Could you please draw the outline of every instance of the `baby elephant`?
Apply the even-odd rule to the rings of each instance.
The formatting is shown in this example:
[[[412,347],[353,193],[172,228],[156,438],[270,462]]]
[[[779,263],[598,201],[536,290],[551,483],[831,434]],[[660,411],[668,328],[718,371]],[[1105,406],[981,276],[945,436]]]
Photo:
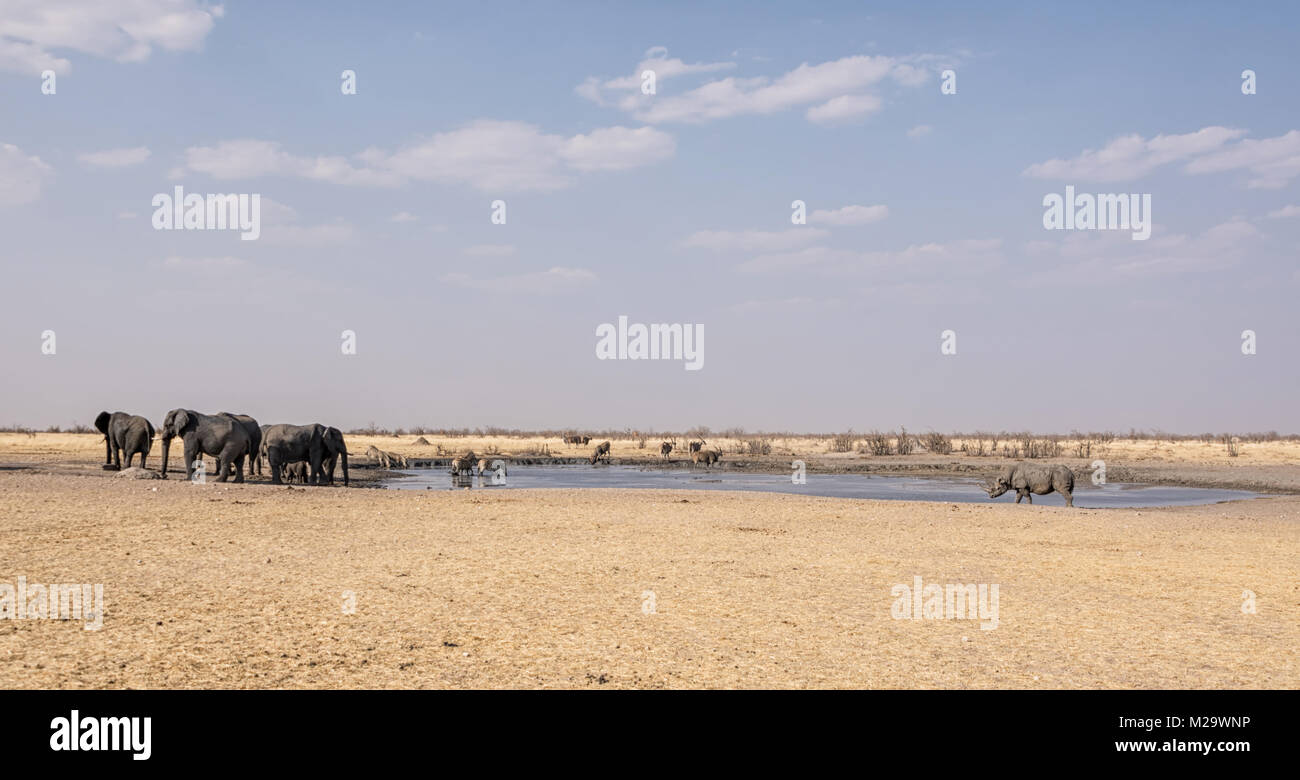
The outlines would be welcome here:
[[[1063,495],[1067,507],[1072,507],[1073,473],[1068,467],[1061,465],[1032,465],[1022,462],[1005,467],[995,480],[984,486],[990,498],[995,498],[1013,489],[1017,493],[1016,504],[1026,497],[1032,505],[1032,494],[1046,495],[1055,491]]]
[[[296,461],[283,465],[284,474],[283,478],[285,482],[292,483],[296,481],[300,484],[306,484],[309,477],[309,464],[305,461]]]

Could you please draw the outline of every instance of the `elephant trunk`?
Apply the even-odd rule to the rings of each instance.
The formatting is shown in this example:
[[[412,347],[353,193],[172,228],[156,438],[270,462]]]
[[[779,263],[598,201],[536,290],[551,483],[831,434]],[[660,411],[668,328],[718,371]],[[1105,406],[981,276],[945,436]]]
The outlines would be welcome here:
[[[173,438],[165,433],[161,438],[162,454],[161,476],[163,479],[167,478],[169,457],[171,438]]]

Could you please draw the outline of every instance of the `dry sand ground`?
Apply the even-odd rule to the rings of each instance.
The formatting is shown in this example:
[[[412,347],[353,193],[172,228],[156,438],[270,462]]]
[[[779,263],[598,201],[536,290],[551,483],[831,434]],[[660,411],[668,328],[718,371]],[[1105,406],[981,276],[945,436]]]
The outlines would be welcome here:
[[[78,621],[0,620],[0,687],[80,688],[263,687],[730,687],[1299,688],[1300,606],[1300,497],[1279,497],[1191,508],[1119,510],[852,500],[702,491],[390,491],[207,484],[115,478],[97,470],[103,447],[90,435],[58,441],[0,435],[0,582],[103,583],[107,609],[102,630],[86,632]],[[891,588],[920,575],[926,583],[999,584],[999,626],[985,631],[973,620],[894,620]],[[1256,594],[1256,613],[1241,611],[1246,590]],[[345,590],[355,593],[355,613],[344,614]]]

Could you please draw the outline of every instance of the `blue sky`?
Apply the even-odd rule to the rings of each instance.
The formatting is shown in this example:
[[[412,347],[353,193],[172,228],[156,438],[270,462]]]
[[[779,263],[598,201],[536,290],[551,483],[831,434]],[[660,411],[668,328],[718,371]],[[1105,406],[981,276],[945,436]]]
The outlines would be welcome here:
[[[170,407],[246,411],[266,422],[453,426],[779,429],[1031,429],[1300,430],[1292,398],[1300,373],[1294,298],[1300,289],[1300,105],[1293,5],[1097,4],[1078,10],[1037,4],[679,3],[313,4],[148,0],[144,3],[0,3],[0,226],[6,233],[0,423],[83,424],[105,407],[161,417]],[[597,361],[594,328],[624,315],[639,322],[703,323],[707,335],[705,369],[686,372],[679,362]],[[197,193],[260,193],[264,235],[249,243],[226,231],[153,231],[150,200],[178,185]],[[1155,227],[1145,243],[1123,233],[1044,230],[1042,198],[1070,184],[1083,193],[1150,193]],[[649,66],[660,75],[655,96],[641,96],[636,75]],[[357,332],[357,355],[339,354],[341,330]],[[940,332],[957,331],[957,355],[940,354]],[[792,226],[790,203],[800,198],[813,217]],[[342,70],[357,72],[357,95],[340,94]],[[507,224],[490,223],[490,202],[507,201]],[[1257,332],[1258,354],[1241,354],[1242,330]],[[57,355],[40,354],[43,330],[57,332]],[[1258,94],[1242,95],[1241,71],[1256,71]],[[957,94],[940,94],[942,70],[956,71]],[[57,93],[41,94],[44,69],[57,71]]]

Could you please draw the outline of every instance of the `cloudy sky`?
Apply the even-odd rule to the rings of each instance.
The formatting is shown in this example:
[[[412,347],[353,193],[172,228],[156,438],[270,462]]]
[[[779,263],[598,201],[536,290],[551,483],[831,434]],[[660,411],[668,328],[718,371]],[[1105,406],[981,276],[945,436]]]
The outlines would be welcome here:
[[[0,227],[4,236],[0,338],[0,424],[86,424],[103,408],[161,417],[172,407],[248,412],[265,422],[453,426],[812,430],[931,429],[1299,431],[1300,68],[1293,40],[1300,12],[1293,4],[1104,4],[1074,13],[1048,4],[717,3],[312,4],[151,0],[0,1]],[[704,369],[686,372],[681,362],[597,360],[595,328],[625,315],[633,322],[703,324]],[[262,204],[261,238],[243,242],[234,231],[154,230],[152,199],[181,185],[189,193],[259,193]],[[1078,192],[1150,194],[1154,221],[1149,241],[1124,232],[1045,230],[1043,198],[1072,184]],[[807,225],[791,224],[793,200],[807,203]],[[955,331],[957,354],[940,354],[942,331]],[[1244,329],[1256,331],[1257,355],[1241,354]],[[356,332],[356,355],[341,352],[342,330]],[[56,332],[56,355],[41,354],[43,331]],[[1242,94],[1244,69],[1256,71],[1256,95]],[[356,95],[341,91],[343,70],[356,72]],[[942,94],[943,70],[956,72],[956,94]],[[506,201],[506,224],[491,222],[495,200]],[[656,72],[655,94],[642,93],[643,71]]]

